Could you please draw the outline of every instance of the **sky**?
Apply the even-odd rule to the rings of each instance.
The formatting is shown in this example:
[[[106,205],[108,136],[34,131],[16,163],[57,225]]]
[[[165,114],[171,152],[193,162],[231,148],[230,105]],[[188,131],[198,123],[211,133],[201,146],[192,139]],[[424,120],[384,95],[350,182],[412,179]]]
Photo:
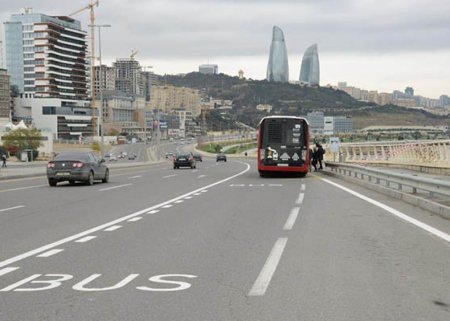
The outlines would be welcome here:
[[[273,25],[279,26],[283,30],[288,51],[290,80],[298,80],[303,53],[311,44],[318,43],[322,85],[335,85],[340,81],[345,81],[352,86],[383,92],[390,92],[412,86],[416,94],[436,99],[442,94],[450,95],[450,8],[450,1],[446,0],[268,0],[101,0],[96,10],[96,24],[110,24],[112,28],[105,28],[102,32],[102,60],[109,64],[117,58],[129,57],[132,50],[137,50],[136,59],[144,66],[158,74],[175,74],[197,71],[200,64],[209,63],[217,64],[220,72],[235,76],[241,68],[246,78],[265,79]],[[32,7],[34,12],[52,15],[68,15],[86,6],[91,0],[0,0],[0,18],[3,22],[8,20],[11,14],[22,13],[24,7]],[[73,17],[82,21],[83,29],[88,29],[89,12],[85,10]]]

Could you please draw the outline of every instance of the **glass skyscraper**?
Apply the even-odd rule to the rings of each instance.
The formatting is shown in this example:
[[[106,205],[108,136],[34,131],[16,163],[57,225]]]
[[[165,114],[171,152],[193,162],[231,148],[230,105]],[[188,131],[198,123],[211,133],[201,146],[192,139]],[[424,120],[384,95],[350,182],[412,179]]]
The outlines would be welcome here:
[[[320,68],[318,54],[317,44],[314,44],[307,49],[304,54],[301,66],[300,77],[299,79],[301,83],[313,85],[320,85]]]
[[[267,70],[267,80],[275,82],[289,82],[289,72],[287,51],[283,31],[279,27],[275,26],[273,28],[272,43],[271,41],[269,60]]]

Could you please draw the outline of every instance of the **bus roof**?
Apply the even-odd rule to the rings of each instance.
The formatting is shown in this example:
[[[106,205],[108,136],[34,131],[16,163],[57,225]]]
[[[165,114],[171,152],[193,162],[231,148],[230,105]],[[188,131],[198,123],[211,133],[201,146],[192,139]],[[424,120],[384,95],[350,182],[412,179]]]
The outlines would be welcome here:
[[[296,116],[265,116],[267,117],[263,117],[260,122],[259,124],[260,126],[262,122],[267,119],[295,119],[304,120],[309,126],[309,124],[308,120],[304,117]]]

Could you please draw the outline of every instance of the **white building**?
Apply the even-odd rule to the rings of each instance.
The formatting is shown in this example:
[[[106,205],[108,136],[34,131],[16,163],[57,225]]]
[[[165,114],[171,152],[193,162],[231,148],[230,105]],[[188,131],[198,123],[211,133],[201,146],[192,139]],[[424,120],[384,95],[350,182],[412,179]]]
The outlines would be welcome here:
[[[353,131],[353,122],[351,117],[347,116],[325,116],[324,119],[324,134],[327,135],[332,135],[342,133],[349,133]]]
[[[218,65],[214,64],[203,64],[199,66],[199,72],[203,74],[210,74],[210,75],[214,74],[218,74]]]

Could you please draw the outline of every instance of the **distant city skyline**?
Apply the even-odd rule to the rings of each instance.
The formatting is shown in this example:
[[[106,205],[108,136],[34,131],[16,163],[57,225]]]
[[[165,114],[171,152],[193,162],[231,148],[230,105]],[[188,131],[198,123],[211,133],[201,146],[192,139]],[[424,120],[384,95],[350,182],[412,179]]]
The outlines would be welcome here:
[[[96,23],[107,23],[113,26],[102,33],[103,62],[112,63],[117,58],[129,56],[132,49],[139,51],[136,57],[144,66],[153,66],[153,71],[158,74],[186,73],[197,70],[198,65],[208,63],[217,64],[221,72],[236,76],[241,68],[245,73],[245,77],[255,79],[265,79],[271,30],[273,25],[281,27],[287,40],[290,80],[297,79],[303,52],[311,43],[319,43],[320,49],[321,85],[334,84],[340,81],[346,81],[358,87],[388,92],[408,86],[414,87],[417,95],[437,98],[443,94],[450,94],[450,43],[442,40],[447,38],[450,25],[447,15],[450,9],[450,2],[445,0],[430,0],[426,2],[415,0],[399,0],[382,5],[378,2],[311,0],[304,1],[284,0],[277,1],[259,0],[232,1],[228,0],[132,1],[117,1],[103,0],[96,10]],[[85,6],[90,0],[78,0],[56,3],[52,0],[2,0],[1,22],[8,21],[12,13],[20,13],[23,7],[34,6],[34,12],[52,15],[67,15]],[[73,17],[81,20],[83,29],[88,30],[88,12],[86,11]]]

